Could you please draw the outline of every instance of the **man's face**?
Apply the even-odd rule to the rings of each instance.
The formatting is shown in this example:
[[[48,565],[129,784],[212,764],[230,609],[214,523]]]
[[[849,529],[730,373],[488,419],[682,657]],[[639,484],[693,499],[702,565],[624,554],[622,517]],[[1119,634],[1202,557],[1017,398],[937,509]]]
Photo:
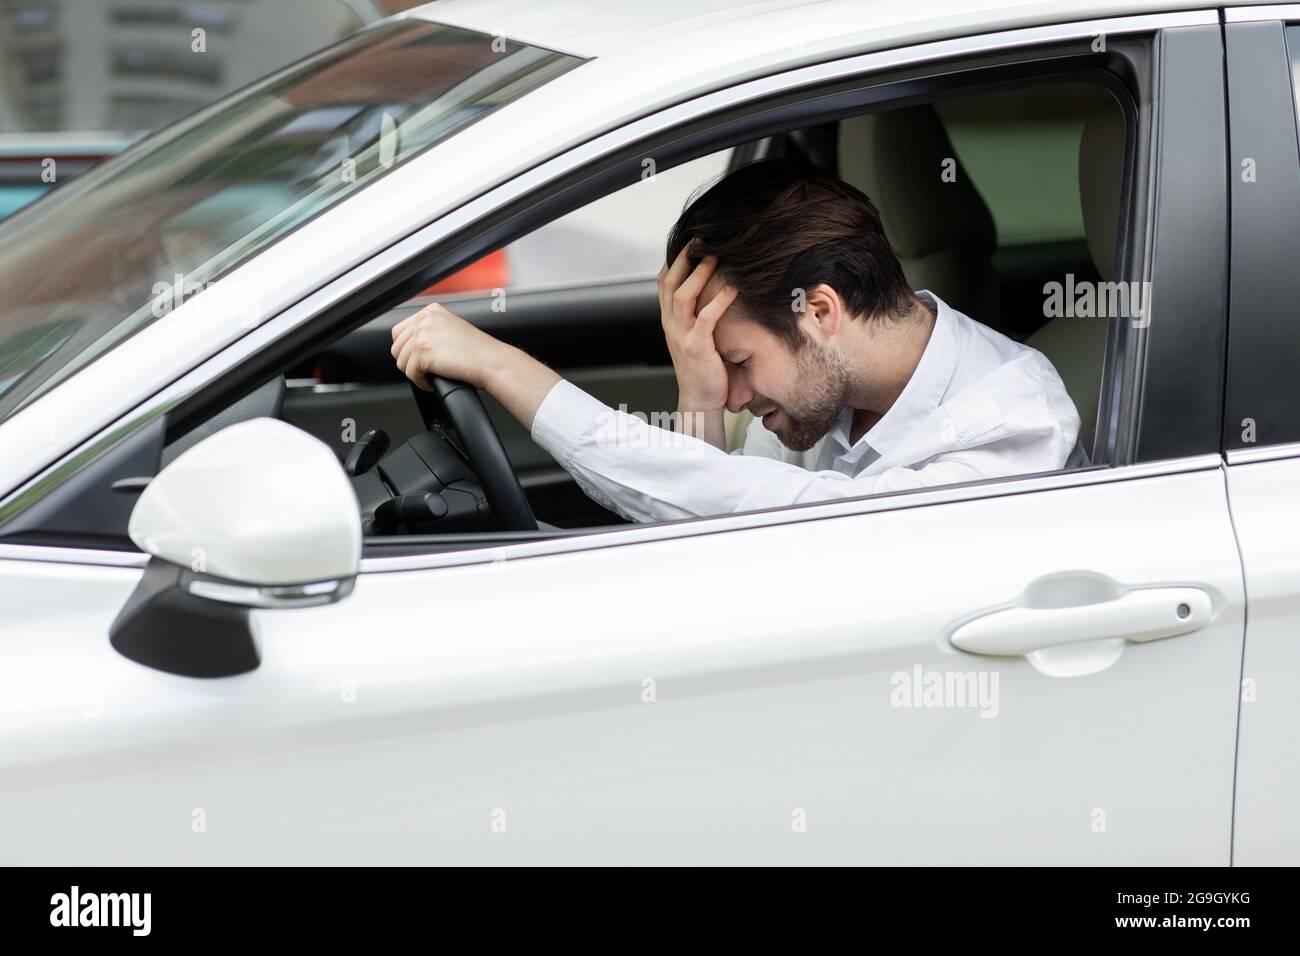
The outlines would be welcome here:
[[[761,324],[747,317],[735,304],[716,323],[713,341],[727,368],[729,384],[727,408],[734,413],[747,408],[792,451],[807,451],[831,429],[846,404],[852,378],[852,365],[840,349],[805,336],[805,345],[797,354]],[[715,274],[703,288],[696,307],[704,306],[724,284]]]

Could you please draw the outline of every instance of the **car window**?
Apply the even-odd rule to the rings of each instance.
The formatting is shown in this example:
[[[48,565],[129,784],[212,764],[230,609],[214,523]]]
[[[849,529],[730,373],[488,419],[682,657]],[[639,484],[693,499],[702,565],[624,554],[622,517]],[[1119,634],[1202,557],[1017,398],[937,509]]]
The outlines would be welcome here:
[[[180,301],[301,224],[427,148],[580,62],[574,57],[485,34],[418,20],[388,22],[357,34],[149,138],[0,223],[0,421],[20,403],[168,311]]]
[[[835,147],[816,149],[818,137],[806,136],[808,156],[833,155],[835,173],[867,194],[880,210],[885,230],[913,290],[927,289],[969,317],[1043,353],[1054,364],[1081,417],[1079,440],[1092,457],[1110,319],[1133,304],[1113,301],[1114,237],[1118,229],[1124,152],[1123,118],[1115,98],[1098,84],[1059,81],[989,92],[974,92],[846,119],[821,132]]]
[[[667,233],[685,205],[722,175],[734,157],[795,156],[864,190],[881,210],[913,289],[927,289],[971,317],[1038,350],[1055,365],[1080,415],[1080,443],[1095,463],[1094,444],[1109,328],[1108,301],[1091,295],[1101,289],[1101,269],[1093,259],[1087,236],[1117,233],[1124,150],[1122,113],[1112,95],[1095,84],[1057,82],[957,97],[825,123],[709,154],[602,196],[540,227],[434,287],[433,293],[465,294],[445,304],[493,334],[526,335],[521,347],[540,349],[562,374],[609,406],[641,411],[648,419],[676,408],[676,379],[656,321],[645,339],[641,323],[655,311],[653,294],[620,290],[593,311],[601,328],[581,341],[546,331],[558,312],[569,322],[586,313],[581,296],[563,308],[522,297],[499,309],[482,293],[547,288],[580,290],[609,279],[653,275],[662,264]],[[364,378],[360,355],[339,353],[302,363],[286,404],[290,418],[346,453],[337,425],[340,403],[360,410],[345,417],[360,424],[348,434],[374,427],[398,437],[416,430],[406,389],[366,404],[359,390],[343,400],[332,390]],[[512,461],[523,474],[555,466],[511,415],[485,397]],[[1080,153],[1088,163],[1110,174],[1099,181],[1091,224],[1084,222]],[[743,447],[751,415],[726,413],[727,451]],[[1104,312],[1086,315],[1076,300],[1086,289]],[[956,153],[953,182],[941,180],[941,164]],[[916,168],[934,169],[932,181],[912,176]],[[1033,198],[1030,204],[1017,192],[1016,182]],[[402,314],[424,304],[418,296]],[[1047,290],[1060,287],[1059,303]]]
[[[1106,93],[1083,84],[1001,92],[946,101],[937,106],[955,151],[993,215],[999,246],[1083,239],[1085,234],[1078,187],[1079,145],[1085,117],[1105,104]]]
[[[998,314],[979,317],[1018,339],[1033,334],[1046,316],[1043,310],[1044,285],[1053,282],[1065,283],[1070,275],[1077,282],[1101,279],[1090,255],[1080,185],[1080,153],[1088,120],[1108,111],[1118,118],[1118,108],[1106,90],[1092,84],[1072,83],[985,93],[943,101],[935,105],[961,168],[987,208],[993,227],[992,265],[998,281]],[[1120,183],[1110,184],[1117,196]]]
[[[422,296],[461,293],[490,293],[495,290],[526,291],[577,284],[654,276],[662,265],[667,232],[692,196],[724,174],[734,150],[727,148],[666,170],[656,170],[651,160],[643,161],[643,179],[556,219],[431,287]]]
[[[509,269],[507,289],[528,289],[562,284],[654,276],[663,263],[666,234],[693,194],[703,190],[724,173],[732,150],[723,150],[661,172],[643,163],[643,179],[566,215],[511,244],[506,251]]]

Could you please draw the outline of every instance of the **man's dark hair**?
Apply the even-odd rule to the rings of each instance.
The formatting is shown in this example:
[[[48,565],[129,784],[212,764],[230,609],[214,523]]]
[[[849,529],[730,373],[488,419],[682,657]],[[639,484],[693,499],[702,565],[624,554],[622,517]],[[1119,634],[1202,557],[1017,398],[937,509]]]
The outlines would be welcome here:
[[[708,255],[717,256],[719,275],[737,290],[737,301],[744,312],[798,352],[806,342],[792,307],[795,289],[808,290],[822,282],[836,290],[850,314],[874,318],[902,317],[911,311],[914,296],[886,236],[876,207],[861,191],[839,179],[820,174],[809,165],[788,159],[771,159],[750,163],[723,178],[688,205],[668,234],[666,255],[670,266],[686,244],[692,268]]]

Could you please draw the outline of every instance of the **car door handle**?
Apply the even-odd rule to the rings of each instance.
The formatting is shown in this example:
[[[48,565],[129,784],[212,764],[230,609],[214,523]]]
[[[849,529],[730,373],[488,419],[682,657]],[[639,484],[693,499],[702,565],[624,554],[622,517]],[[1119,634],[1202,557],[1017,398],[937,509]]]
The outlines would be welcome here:
[[[993,656],[1021,656],[1050,647],[1087,641],[1121,638],[1136,642],[1145,642],[1192,633],[1209,623],[1213,614],[1213,603],[1207,591],[1194,587],[1137,588],[1112,600],[1059,608],[1036,608],[1014,607],[991,612],[964,623],[951,632],[950,640],[953,646],[969,653]]]

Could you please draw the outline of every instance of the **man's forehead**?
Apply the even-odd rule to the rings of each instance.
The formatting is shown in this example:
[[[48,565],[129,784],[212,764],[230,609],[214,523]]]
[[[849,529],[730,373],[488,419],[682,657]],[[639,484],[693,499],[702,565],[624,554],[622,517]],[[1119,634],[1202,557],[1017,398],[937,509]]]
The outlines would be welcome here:
[[[770,335],[761,325],[748,317],[734,302],[720,318],[714,328],[714,343],[719,352],[727,352],[733,350],[747,351],[763,346]]]
[[[764,337],[767,333],[760,324],[752,320],[738,301],[733,301],[715,324],[714,335],[715,346],[720,352],[735,349],[749,350],[757,346],[756,340]],[[696,306],[697,312],[711,302],[713,297],[724,288],[726,282],[715,272],[706,282],[697,299]]]

